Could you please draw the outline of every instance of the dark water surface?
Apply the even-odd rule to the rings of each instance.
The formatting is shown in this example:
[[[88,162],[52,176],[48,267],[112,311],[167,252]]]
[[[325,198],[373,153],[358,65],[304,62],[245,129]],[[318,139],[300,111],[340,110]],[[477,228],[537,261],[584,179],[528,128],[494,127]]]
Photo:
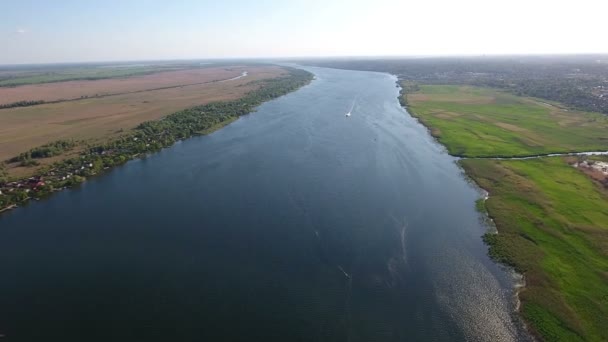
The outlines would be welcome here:
[[[0,341],[359,341],[468,340],[507,341],[520,339],[514,319],[513,277],[490,261],[480,237],[486,231],[473,207],[479,193],[467,182],[451,157],[398,105],[395,79],[387,74],[312,68],[318,80],[296,92],[261,106],[259,110],[208,136],[189,139],[144,160],[133,161],[81,186],[0,216],[0,335]],[[344,116],[356,98],[351,118]]]

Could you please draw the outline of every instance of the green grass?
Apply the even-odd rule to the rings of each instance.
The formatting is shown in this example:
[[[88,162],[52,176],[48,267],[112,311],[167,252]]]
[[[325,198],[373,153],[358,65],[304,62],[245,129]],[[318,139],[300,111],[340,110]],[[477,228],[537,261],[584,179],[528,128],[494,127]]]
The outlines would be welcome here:
[[[480,198],[475,201],[476,210],[480,213],[487,213],[486,207],[485,204],[485,200],[484,198]]]
[[[471,157],[510,156],[525,156],[563,152],[608,150],[608,117],[600,114],[570,111],[559,106],[531,98],[519,97],[493,89],[462,86],[421,86],[419,91],[406,95],[411,112],[425,125],[430,128],[433,135],[446,146],[451,155]]]
[[[538,334],[550,341],[572,341],[579,340],[608,341],[608,255],[608,193],[580,171],[569,165],[560,157],[529,160],[491,160],[471,159],[461,160],[462,165],[470,176],[482,187],[490,192],[491,196],[484,204],[499,228],[499,235],[487,235],[485,240],[490,244],[490,254],[499,260],[515,267],[526,275],[526,288],[520,295],[523,304],[522,314]]]

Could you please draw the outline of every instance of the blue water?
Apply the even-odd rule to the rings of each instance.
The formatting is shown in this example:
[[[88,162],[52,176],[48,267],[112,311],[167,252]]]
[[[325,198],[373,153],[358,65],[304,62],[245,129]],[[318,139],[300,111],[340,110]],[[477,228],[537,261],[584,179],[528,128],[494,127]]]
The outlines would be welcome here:
[[[489,260],[481,236],[486,230],[473,206],[480,195],[445,151],[398,103],[394,76],[378,73],[312,68],[318,79],[298,91],[265,104],[255,112],[210,135],[187,140],[141,160],[133,161],[85,184],[0,216],[0,332],[6,341],[374,341],[455,340],[510,341],[524,338],[514,320],[514,277]],[[352,117],[344,117],[355,101]]]

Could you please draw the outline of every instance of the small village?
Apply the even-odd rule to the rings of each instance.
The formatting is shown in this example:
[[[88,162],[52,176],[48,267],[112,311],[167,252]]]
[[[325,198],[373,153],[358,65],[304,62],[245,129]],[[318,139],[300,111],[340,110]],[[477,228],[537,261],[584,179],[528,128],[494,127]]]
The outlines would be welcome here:
[[[71,163],[60,163],[55,165],[47,171],[43,172],[39,175],[0,184],[0,212],[14,208],[30,199],[39,199],[46,196],[51,193],[65,189],[82,182],[88,177],[96,175],[101,168],[83,155],[82,160],[79,164]],[[106,166],[101,169],[107,169],[110,167]]]

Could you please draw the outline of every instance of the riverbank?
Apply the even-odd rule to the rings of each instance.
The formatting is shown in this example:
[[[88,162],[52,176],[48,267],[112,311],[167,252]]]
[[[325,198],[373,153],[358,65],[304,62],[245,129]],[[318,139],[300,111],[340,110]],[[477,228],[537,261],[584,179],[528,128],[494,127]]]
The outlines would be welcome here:
[[[458,162],[476,183],[489,193],[489,199],[476,203],[495,222],[498,234],[486,234],[484,238],[494,259],[513,268],[524,275],[526,286],[517,293],[521,302],[520,312],[534,335],[545,340],[584,340],[599,341],[608,339],[604,327],[608,325],[606,294],[608,290],[608,240],[605,235],[608,224],[608,192],[605,187],[568,163],[563,156],[550,156],[559,152],[607,150],[608,144],[603,137],[607,119],[594,113],[562,112],[558,108],[539,103],[534,99],[518,97],[490,89],[454,86],[421,86],[417,90],[409,87],[410,93],[401,95],[411,114],[419,119],[448,150],[453,155],[466,156]],[[589,158],[583,155],[569,158]]]
[[[119,137],[144,122],[160,120],[168,114],[214,102],[235,101],[254,91],[267,80],[288,75],[287,70],[279,66],[267,65],[235,65],[214,67],[156,74],[143,77],[89,81],[74,81],[8,88],[0,88],[0,97],[4,101],[11,99],[42,100],[48,103],[30,106],[1,109],[0,120],[0,161],[8,159],[34,148],[60,140],[83,140],[95,145]],[[22,168],[14,169],[11,164],[9,170],[12,176],[25,175],[29,170]],[[241,75],[248,70],[247,76],[230,80]]]
[[[96,145],[88,145],[75,157],[57,162],[41,169],[33,176],[21,179],[0,179],[0,209],[24,204],[31,198],[38,199],[46,197],[58,190],[65,189],[83,182],[86,178],[98,175],[115,166],[123,164],[129,160],[137,158],[170,146],[178,140],[183,140],[198,134],[208,134],[251,112],[261,104],[296,90],[312,81],[312,74],[303,70],[288,68],[288,76],[263,81],[262,86],[237,100],[211,103],[176,112],[160,120],[144,122],[131,131],[109,142]],[[54,156],[58,153],[68,152],[70,148],[61,149],[56,146],[72,146],[63,142],[37,148],[14,158],[22,163],[38,163],[37,159],[42,159]]]
[[[0,213],[11,210],[17,208],[17,205],[10,205],[4,208],[0,209]]]
[[[580,156],[584,157],[595,156],[601,156],[608,155],[608,151],[593,151],[591,152],[579,152],[557,153],[551,153],[534,155],[524,156],[511,157],[507,156],[498,156],[478,157],[474,157],[470,159],[481,159],[506,160],[525,160],[541,158],[550,157],[573,157]],[[464,159],[469,159],[468,157],[455,156]]]
[[[205,135],[210,134],[230,124],[238,119],[238,117],[232,117],[213,125],[210,127],[205,129],[198,133],[200,135]]]

